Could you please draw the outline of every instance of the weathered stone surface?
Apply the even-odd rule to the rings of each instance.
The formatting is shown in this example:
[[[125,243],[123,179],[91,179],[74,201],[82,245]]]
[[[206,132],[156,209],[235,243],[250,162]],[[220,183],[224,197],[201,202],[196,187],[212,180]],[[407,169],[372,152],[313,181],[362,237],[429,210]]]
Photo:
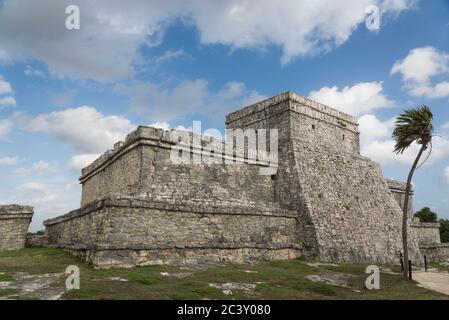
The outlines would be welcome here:
[[[449,261],[449,243],[439,243],[441,244],[425,245],[420,246],[420,249],[423,255],[426,255],[428,261],[436,262],[443,261]]]
[[[395,180],[387,179],[387,183],[391,192],[399,204],[401,209],[403,210],[405,200],[406,190],[406,183],[404,182]],[[412,219],[414,211],[413,206],[413,197],[414,193],[413,188],[412,188],[409,194],[408,213],[409,220],[410,219]]]
[[[176,263],[188,264],[209,259],[217,261],[223,260],[250,261],[263,256],[260,252],[279,251],[279,257],[287,255],[282,251],[294,253],[289,257],[297,257],[302,253],[296,233],[297,219],[296,213],[280,209],[271,209],[266,207],[240,208],[230,206],[211,208],[200,204],[188,203],[170,204],[158,203],[142,198],[107,198],[64,216],[45,222],[49,242],[65,248],[83,251],[83,257],[94,264],[104,266],[108,264],[127,267],[133,265]],[[221,250],[227,254],[220,254]]]
[[[27,234],[26,238],[26,242],[25,246],[28,247],[43,247],[48,246],[48,236],[44,234],[43,235],[39,234]]]
[[[231,128],[279,128],[280,164],[275,182],[276,198],[282,207],[299,212],[299,228],[305,247],[313,255],[324,261],[339,262],[360,262],[397,263],[399,255],[402,250],[401,239],[401,209],[390,191],[378,164],[360,155],[358,126],[354,118],[320,104],[288,92],[238,111],[227,116],[227,125]],[[411,231],[409,244],[412,258],[418,264],[421,260],[416,235]]]
[[[416,218],[412,220],[411,227],[415,230],[418,237],[418,241],[420,246],[432,245],[441,244],[440,235],[439,229],[440,227],[440,223],[428,223],[420,222],[420,220]]]
[[[27,231],[33,215],[33,208],[28,206],[12,205],[0,205],[0,250],[14,250],[24,248],[25,244]]]
[[[280,259],[300,256],[312,256],[329,262],[351,262],[398,263],[401,246],[401,209],[382,174],[379,165],[360,155],[358,125],[355,118],[290,92],[287,92],[227,115],[226,121],[228,128],[277,129],[279,134],[279,165],[273,176],[259,175],[260,169],[267,167],[267,163],[253,158],[250,150],[243,150],[247,158],[234,155],[234,151],[222,150],[224,157],[234,159],[236,163],[194,164],[174,164],[169,155],[177,142],[172,132],[148,127],[140,127],[82,171],[80,180],[83,185],[82,208],[63,216],[45,222],[47,235],[51,244],[66,248],[100,267],[214,261],[234,261],[243,262],[255,259]],[[409,232],[411,256],[415,263],[422,263],[416,234],[413,230]],[[210,154],[206,143],[190,149],[189,159]],[[223,146],[222,140],[216,144]]]

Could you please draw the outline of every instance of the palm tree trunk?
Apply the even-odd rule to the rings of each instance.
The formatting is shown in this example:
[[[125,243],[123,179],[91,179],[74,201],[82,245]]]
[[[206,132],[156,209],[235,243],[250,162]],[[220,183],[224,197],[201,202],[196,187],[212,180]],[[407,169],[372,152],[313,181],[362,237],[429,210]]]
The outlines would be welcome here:
[[[412,178],[421,157],[424,151],[426,150],[427,146],[423,144],[413,164],[408,176],[406,188],[406,192],[404,201],[403,210],[402,231],[403,251],[404,265],[403,276],[404,280],[408,280],[408,271],[409,267],[408,262],[409,259],[408,254],[408,247],[407,226],[408,210],[409,198],[409,194],[411,190],[411,184]]]

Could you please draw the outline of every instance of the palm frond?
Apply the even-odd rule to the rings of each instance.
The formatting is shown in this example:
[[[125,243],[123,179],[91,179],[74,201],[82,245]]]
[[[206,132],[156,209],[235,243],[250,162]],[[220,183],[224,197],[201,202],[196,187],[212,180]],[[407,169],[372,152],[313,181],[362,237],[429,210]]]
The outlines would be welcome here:
[[[395,145],[394,152],[401,155],[411,144],[415,142],[426,147],[427,147],[432,138],[433,130],[433,115],[429,107],[424,105],[417,108],[409,109],[398,116],[395,122],[395,128],[393,133],[393,137],[395,141]]]

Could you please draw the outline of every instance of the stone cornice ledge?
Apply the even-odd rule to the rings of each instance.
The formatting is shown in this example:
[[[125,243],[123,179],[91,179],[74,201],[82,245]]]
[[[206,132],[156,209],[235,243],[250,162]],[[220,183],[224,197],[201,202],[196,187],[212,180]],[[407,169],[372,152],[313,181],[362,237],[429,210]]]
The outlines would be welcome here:
[[[428,223],[422,222],[411,222],[410,225],[411,227],[426,228],[440,228],[440,223],[432,223],[426,222]]]
[[[291,91],[287,91],[277,95],[269,98],[251,105],[244,107],[244,108],[231,113],[226,116],[226,124],[228,124],[245,117],[254,113],[260,112],[267,108],[281,103],[287,101],[292,101],[311,108],[321,113],[329,115],[347,122],[358,126],[357,120],[353,116],[339,111],[321,103],[309,99],[299,95]]]
[[[148,244],[119,246],[121,245],[104,243],[100,244],[93,244],[79,243],[75,244],[71,243],[60,243],[56,245],[50,245],[53,247],[58,247],[70,250],[93,250],[97,251],[108,250],[161,250],[194,249],[264,249],[268,250],[291,249],[300,250],[304,247],[300,244],[281,244],[277,243],[243,244],[221,243],[210,243],[203,245],[181,245],[161,246]]]
[[[172,203],[160,201],[156,201],[152,199],[135,197],[126,197],[122,196],[118,197],[109,196],[109,197],[102,198],[90,203],[79,209],[70,212],[64,215],[43,221],[44,226],[49,226],[83,216],[106,207],[135,208],[144,208],[177,212],[182,212],[202,214],[218,214],[241,215],[270,216],[277,217],[296,218],[299,216],[296,212],[278,208],[272,208],[265,206],[238,206],[230,207],[227,205],[210,207],[210,204],[199,204],[194,202],[176,203]]]
[[[0,219],[19,219],[17,218],[24,219],[31,219],[34,213],[33,208],[34,207],[29,206],[25,206],[14,204],[10,204],[12,205],[0,205]]]

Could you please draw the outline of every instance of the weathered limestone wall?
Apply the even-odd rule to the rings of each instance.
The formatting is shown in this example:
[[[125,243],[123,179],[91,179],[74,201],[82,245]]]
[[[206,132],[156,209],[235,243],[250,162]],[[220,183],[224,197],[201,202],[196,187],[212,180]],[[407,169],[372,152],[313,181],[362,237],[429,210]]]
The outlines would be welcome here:
[[[303,222],[302,228],[308,236],[305,240],[305,247],[321,260],[340,262],[360,262],[397,263],[401,248],[401,210],[391,193],[378,165],[359,154],[359,135],[356,122],[354,118],[317,103],[289,92],[238,111],[227,117],[228,128],[256,128],[260,127],[277,128],[285,128],[280,133],[280,158],[282,159],[276,180],[280,182],[275,187],[282,192],[277,199],[282,207],[297,211]],[[414,261],[421,262],[416,235],[411,231],[410,245]]]
[[[176,164],[171,161],[170,154],[174,144],[169,131],[147,127],[139,127],[136,131],[130,134],[124,143],[117,145],[115,149],[107,152],[91,165],[83,170],[83,174],[80,180],[83,185],[82,206],[105,196],[134,195],[144,195],[159,200],[175,201],[192,200],[213,204],[217,201],[239,202],[243,205],[253,202],[274,202],[274,191],[270,176],[259,175],[260,165],[250,165],[242,163],[230,164]],[[192,152],[189,157],[193,157]]]
[[[76,251],[78,255],[99,266],[127,267],[134,265],[205,262],[212,260],[219,261],[247,261],[261,257],[262,253],[269,251],[271,256],[281,258],[287,256],[293,258],[303,254],[298,242],[296,213],[277,208],[257,207],[240,207],[231,205],[211,207],[194,202],[171,205],[165,202],[155,202],[147,198],[123,197],[100,200],[66,215],[45,222],[46,230],[50,243]],[[170,253],[175,253],[170,257]]]
[[[10,205],[0,205],[0,250],[14,250],[24,248],[25,244],[27,231],[33,215],[33,208],[28,206]]]
[[[423,255],[426,255],[428,261],[434,262],[438,262],[449,261],[449,243],[439,243],[441,244],[425,245],[421,246],[420,249]]]
[[[439,229],[441,224],[437,223],[427,223],[421,222],[416,218],[411,222],[411,227],[415,230],[418,237],[419,246],[433,245],[441,243]]]
[[[404,182],[395,180],[387,179],[387,183],[391,192],[399,204],[401,209],[403,210],[406,192],[406,183]],[[414,211],[413,206],[413,195],[414,193],[413,188],[409,194],[408,214],[408,218],[409,216],[410,220],[413,216]]]
[[[81,207],[97,199],[108,195],[117,194],[133,194],[138,191],[140,179],[141,161],[141,147],[135,147],[127,152],[123,152],[119,157],[108,163],[108,165],[88,175],[83,175],[81,182],[83,183]],[[114,151],[108,151],[104,156],[111,153]]]
[[[43,247],[48,246],[48,236],[44,234],[27,234],[26,238],[26,242],[25,246],[28,247]]]

